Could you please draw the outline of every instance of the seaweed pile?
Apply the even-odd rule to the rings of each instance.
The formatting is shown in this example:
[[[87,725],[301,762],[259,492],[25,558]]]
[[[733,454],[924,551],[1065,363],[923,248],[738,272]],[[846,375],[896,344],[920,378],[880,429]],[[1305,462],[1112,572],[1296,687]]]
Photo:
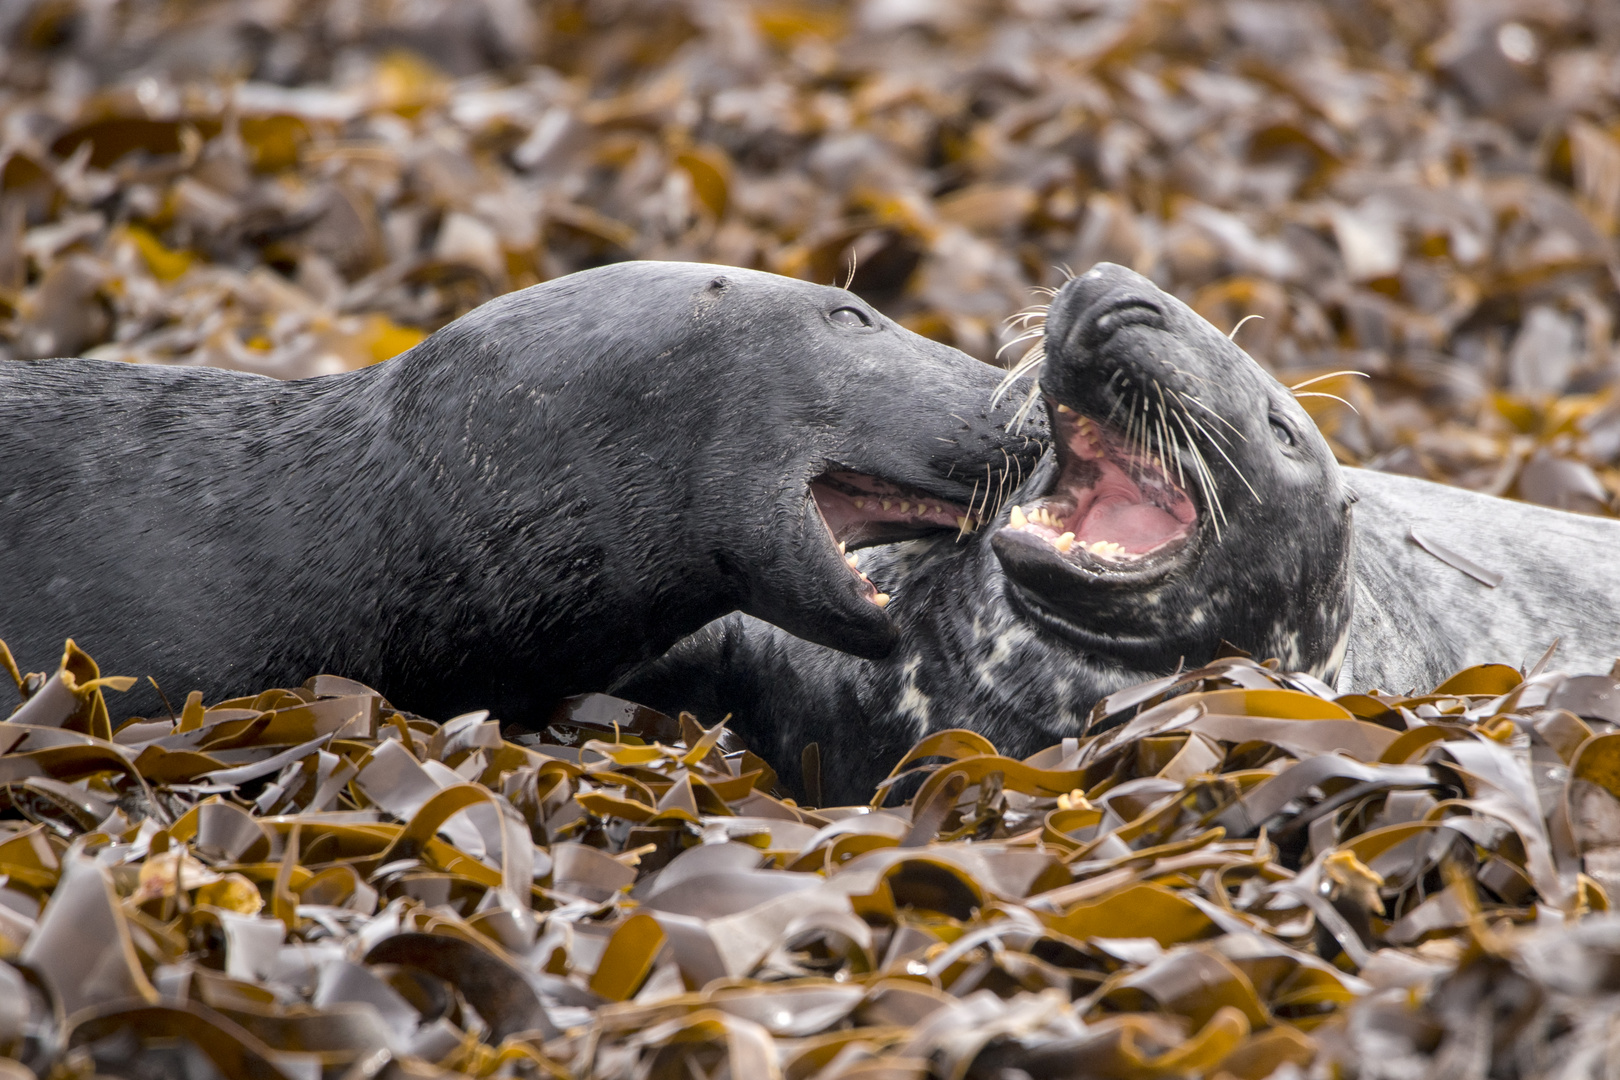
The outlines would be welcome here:
[[[542,733],[503,732],[482,712],[436,722],[398,711],[369,688],[332,676],[206,706],[194,692],[174,716],[111,724],[107,693],[129,687],[69,643],[57,672],[24,675],[0,652],[26,700],[0,727],[0,984],[0,1050],[6,1075],[244,1077],[967,1078],[1359,1076],[1598,1076],[1612,1053],[1620,938],[1620,678],[1477,666],[1421,697],[1333,696],[1320,682],[1239,657],[1120,692],[1096,706],[1088,734],[1015,761],[969,731],[941,731],[916,744],[868,806],[810,808],[779,795],[771,769],[727,734],[596,694],[568,701]],[[922,779],[914,799],[886,807],[885,788],[908,774]]]
[[[390,356],[492,294],[626,257],[699,259],[843,281],[911,327],[990,359],[1034,287],[1105,258],[1142,270],[1225,329],[1255,314],[1240,340],[1289,382],[1345,368],[1371,377],[1319,386],[1355,403],[1313,402],[1341,458],[1573,509],[1611,511],[1620,488],[1620,401],[1615,394],[1620,148],[1620,8],[1604,0],[493,0],[11,0],[0,20],[0,356],[92,354],[142,362],[212,363],[289,377],[338,370]]]

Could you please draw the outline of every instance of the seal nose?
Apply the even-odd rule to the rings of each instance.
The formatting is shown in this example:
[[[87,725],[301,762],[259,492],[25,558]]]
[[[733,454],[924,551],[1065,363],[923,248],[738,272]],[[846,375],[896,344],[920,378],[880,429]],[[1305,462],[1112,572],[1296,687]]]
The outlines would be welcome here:
[[[1103,262],[1065,284],[1049,307],[1045,335],[1047,362],[1041,379],[1048,392],[1059,392],[1060,385],[1082,375],[1082,371],[1093,366],[1101,350],[1113,335],[1128,326],[1141,325],[1163,328],[1168,318],[1167,311],[1156,298],[1160,291],[1147,279],[1123,266]]]

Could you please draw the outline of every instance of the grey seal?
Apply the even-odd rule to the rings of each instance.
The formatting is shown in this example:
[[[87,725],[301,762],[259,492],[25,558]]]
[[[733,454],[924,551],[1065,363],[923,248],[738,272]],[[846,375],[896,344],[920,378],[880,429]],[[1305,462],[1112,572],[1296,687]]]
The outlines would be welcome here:
[[[1052,447],[1006,508],[966,546],[925,538],[862,552],[859,566],[891,596],[901,641],[889,657],[873,661],[830,653],[738,615],[724,618],[620,682],[615,692],[664,710],[690,709],[706,721],[732,713],[734,729],[770,760],[790,786],[798,783],[801,750],[813,741],[825,748],[821,795],[828,801],[864,800],[892,762],[921,735],[948,727],[972,727],[1016,757],[1081,731],[1092,704],[1111,691],[1215,657],[1224,642],[1325,679],[1335,678],[1348,644],[1351,614],[1351,498],[1328,446],[1292,393],[1189,307],[1130,270],[1104,263],[1063,285],[1046,312],[1039,386],[1051,423]]]
[[[1516,502],[1401,475],[1347,468],[1346,480],[1359,497],[1355,510],[1355,568],[1351,641],[1337,684],[1342,692],[1382,689],[1394,693],[1427,692],[1457,670],[1480,663],[1505,663],[1529,669],[1556,640],[1553,667],[1579,673],[1607,673],[1620,657],[1620,521]]]
[[[498,298],[442,329],[399,358],[352,373],[288,382],[228,371],[63,359],[0,364],[0,634],[22,658],[54,657],[70,634],[111,672],[154,677],[170,693],[239,694],[329,671],[369,682],[400,707],[434,715],[483,706],[509,722],[541,718],[558,697],[604,686],[713,619],[737,609],[822,645],[874,658],[888,653],[900,635],[873,584],[849,566],[841,546],[961,533],[974,493],[1034,464],[1039,444],[1005,430],[1010,408],[985,407],[999,373],[969,356],[904,330],[846,291],[746,270],[681,263],[628,263],[594,269]],[[150,713],[162,707],[145,684],[113,706]]]

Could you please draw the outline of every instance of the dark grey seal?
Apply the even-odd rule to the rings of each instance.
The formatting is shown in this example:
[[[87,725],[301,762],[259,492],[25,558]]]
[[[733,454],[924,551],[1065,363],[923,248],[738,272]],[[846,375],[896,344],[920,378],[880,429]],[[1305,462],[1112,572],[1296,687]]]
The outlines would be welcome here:
[[[615,692],[664,710],[691,709],[707,722],[731,712],[734,728],[796,785],[801,751],[811,741],[834,753],[822,771],[822,795],[828,803],[863,799],[901,753],[923,734],[947,727],[975,728],[1015,757],[1079,732],[1092,705],[1108,692],[1215,657],[1223,642],[1330,680],[1338,671],[1350,630],[1351,500],[1329,449],[1293,395],[1204,319],[1139,275],[1105,263],[1064,285],[1047,312],[1039,384],[1051,421],[1053,448],[1003,511],[963,549],[946,540],[919,540],[863,551],[860,566],[888,594],[901,637],[892,655],[876,661],[836,655],[738,615],[721,620],[622,682]]]
[[[172,699],[195,687],[217,696],[297,682],[324,670],[368,681],[401,707],[432,715],[485,706],[507,721],[538,719],[557,697],[605,685],[727,611],[743,610],[805,639],[873,658],[889,653],[899,635],[875,587],[847,564],[839,545],[959,533],[970,498],[1015,466],[1033,466],[1038,445],[1009,433],[986,402],[998,374],[970,357],[902,329],[847,292],[751,271],[693,264],[635,263],[592,270],[492,300],[395,360],[348,374],[291,382],[212,369],[144,367],[71,358],[0,365],[0,636],[28,663],[50,662],[70,634],[111,672],[156,677]],[[162,708],[144,687],[114,703],[127,712]]]

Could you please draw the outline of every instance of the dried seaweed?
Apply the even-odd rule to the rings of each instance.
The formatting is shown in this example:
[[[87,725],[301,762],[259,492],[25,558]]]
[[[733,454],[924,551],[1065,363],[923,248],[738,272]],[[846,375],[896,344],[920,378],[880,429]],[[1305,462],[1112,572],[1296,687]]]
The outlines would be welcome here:
[[[1308,1075],[1401,1076],[1456,1058],[1456,1075],[1592,1075],[1607,1052],[1620,924],[1609,912],[1620,878],[1620,681],[1486,666],[1464,670],[1426,696],[1350,695],[1239,656],[1115,695],[1096,706],[1086,735],[1014,761],[972,731],[935,732],[897,763],[892,776],[921,775],[913,800],[886,807],[887,781],[867,806],[808,808],[776,794],[771,769],[724,733],[595,695],[566,702],[544,734],[504,733],[482,712],[436,722],[401,712],[366,687],[331,676],[206,706],[194,693],[175,717],[111,721],[106,693],[126,688],[70,643],[55,674],[16,675],[25,703],[0,725],[1,1052],[38,1075],[327,1076],[774,1077],[1266,1077],[1286,1065]],[[645,741],[636,731],[685,732],[674,744]],[[625,718],[612,738],[597,737],[603,715]]]

